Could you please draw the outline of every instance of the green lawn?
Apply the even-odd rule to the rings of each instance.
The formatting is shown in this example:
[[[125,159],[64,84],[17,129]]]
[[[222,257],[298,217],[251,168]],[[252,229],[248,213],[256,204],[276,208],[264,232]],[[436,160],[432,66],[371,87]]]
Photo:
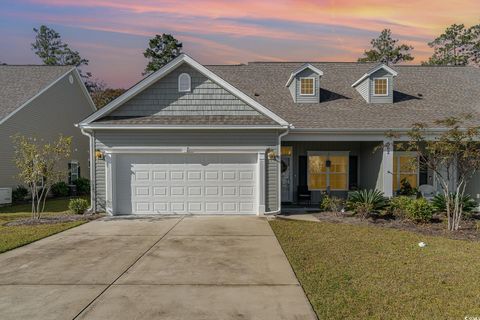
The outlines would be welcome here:
[[[30,226],[26,225],[22,226],[5,226],[4,224],[10,221],[20,219],[29,218],[31,214],[30,211],[30,205],[26,204],[4,207],[0,207],[0,253],[4,252],[40,239],[65,230],[85,223],[87,221],[76,221],[61,223],[37,225]],[[54,199],[47,201],[44,215],[49,216],[67,213],[69,199]]]
[[[408,232],[376,227],[368,227],[320,222],[289,221],[276,219],[270,223],[312,305],[320,319],[462,319],[466,316],[480,316],[480,243],[425,236]],[[418,248],[419,241],[427,242],[427,248]]]

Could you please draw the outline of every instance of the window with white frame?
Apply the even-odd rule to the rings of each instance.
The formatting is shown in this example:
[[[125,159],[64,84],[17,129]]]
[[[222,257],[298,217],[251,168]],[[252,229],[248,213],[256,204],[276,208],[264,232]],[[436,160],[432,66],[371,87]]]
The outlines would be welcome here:
[[[178,80],[178,91],[181,92],[190,92],[191,90],[191,79],[190,75],[186,73],[183,73],[179,75]]]
[[[68,163],[68,182],[69,184],[73,184],[80,176],[80,169],[79,162],[75,160],[73,160]]]
[[[313,77],[302,77],[304,78],[300,78],[300,94],[303,95],[315,95],[315,78]]]
[[[374,83],[374,95],[377,96],[384,96],[388,95],[388,78],[375,78],[373,79]]]
[[[313,151],[308,153],[308,186],[309,190],[319,190],[344,191],[348,190],[349,152],[321,152]]]
[[[400,190],[402,185],[402,181],[406,181],[410,184],[412,188],[418,187],[419,167],[417,154],[411,152],[407,152],[395,151],[393,155],[393,190],[395,191]]]

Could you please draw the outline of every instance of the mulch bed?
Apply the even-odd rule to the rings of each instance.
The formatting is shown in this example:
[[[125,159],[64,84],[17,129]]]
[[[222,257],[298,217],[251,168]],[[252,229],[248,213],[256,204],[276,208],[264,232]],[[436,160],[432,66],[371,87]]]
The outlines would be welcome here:
[[[393,217],[372,217],[365,219],[361,219],[348,212],[344,213],[324,212],[320,212],[313,214],[318,220],[339,223],[345,223],[357,225],[375,226],[391,228],[403,230],[431,236],[440,236],[454,239],[480,241],[480,229],[477,229],[477,223],[480,223],[480,214],[477,214],[468,219],[461,222],[461,228],[455,232],[450,232],[446,230],[447,226],[446,216],[438,215],[429,223],[414,223],[414,222]]]
[[[80,215],[64,214],[66,215],[49,216],[43,217],[39,219],[25,218],[27,219],[20,219],[8,222],[3,225],[8,226],[23,226],[28,225],[32,226],[37,225],[50,224],[63,223],[77,221],[89,221],[97,219],[103,216],[102,215],[96,214],[88,214]]]

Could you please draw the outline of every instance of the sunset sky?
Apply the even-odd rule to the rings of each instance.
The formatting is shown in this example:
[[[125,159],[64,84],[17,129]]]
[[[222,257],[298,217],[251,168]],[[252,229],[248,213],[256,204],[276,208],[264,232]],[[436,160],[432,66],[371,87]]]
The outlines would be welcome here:
[[[88,70],[112,87],[127,87],[139,80],[146,63],[142,53],[146,46],[149,38],[158,33],[171,33],[184,44],[184,51],[200,62],[206,64],[245,63],[249,61],[355,61],[369,45],[370,39],[377,36],[383,28],[390,28],[396,38],[415,47],[414,54],[416,64],[425,59],[432,53],[427,43],[452,23],[463,23],[469,26],[480,23],[480,0],[352,0],[296,1],[288,0],[256,1],[252,0],[228,1],[199,0],[195,1],[150,0],[0,0],[0,61],[10,64],[40,64],[39,60],[29,48],[34,36],[32,28],[45,24],[55,29],[69,45],[91,61]]]

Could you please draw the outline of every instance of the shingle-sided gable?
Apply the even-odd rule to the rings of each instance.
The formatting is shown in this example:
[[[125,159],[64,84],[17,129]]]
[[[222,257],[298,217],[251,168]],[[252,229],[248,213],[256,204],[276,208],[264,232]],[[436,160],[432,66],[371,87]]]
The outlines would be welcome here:
[[[109,117],[137,117],[160,116],[260,116],[259,112],[187,64],[183,64],[164,77],[154,83],[111,113]],[[178,87],[178,78],[181,73],[186,73],[190,75],[191,79],[191,92],[179,92]]]

